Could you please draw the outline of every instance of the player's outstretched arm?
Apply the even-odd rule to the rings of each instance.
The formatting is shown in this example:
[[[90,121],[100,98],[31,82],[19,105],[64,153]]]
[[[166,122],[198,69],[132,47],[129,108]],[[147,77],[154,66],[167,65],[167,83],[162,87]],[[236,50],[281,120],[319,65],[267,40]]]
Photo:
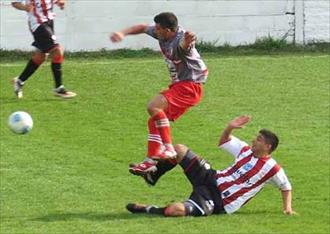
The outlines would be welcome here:
[[[251,116],[243,115],[238,117],[237,117],[229,122],[227,126],[222,133],[222,134],[219,141],[219,145],[221,145],[230,140],[231,138],[231,134],[234,129],[238,129],[242,128],[251,120]]]
[[[146,32],[148,25],[146,24],[138,24],[122,30],[117,32],[114,32],[110,34],[110,40],[113,42],[119,42],[123,40],[125,36],[129,35],[133,35],[140,34]]]
[[[61,10],[63,10],[65,6],[65,0],[56,0],[55,3]]]
[[[13,2],[11,3],[13,7],[19,10],[20,10],[24,11],[29,12],[33,11],[34,8],[32,4],[24,4],[20,2]]]
[[[281,191],[282,195],[283,207],[283,213],[287,215],[293,215],[297,214],[294,210],[293,212],[292,205],[292,194],[291,190],[286,190],[288,191]]]

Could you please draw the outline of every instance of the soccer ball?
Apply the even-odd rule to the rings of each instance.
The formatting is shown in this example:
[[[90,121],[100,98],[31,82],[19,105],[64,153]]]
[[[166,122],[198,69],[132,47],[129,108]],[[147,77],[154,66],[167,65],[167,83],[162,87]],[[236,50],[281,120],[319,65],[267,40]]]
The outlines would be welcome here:
[[[9,116],[8,123],[9,128],[15,133],[20,134],[25,134],[32,130],[33,125],[33,121],[31,117],[28,113],[22,111],[18,111],[13,113]]]

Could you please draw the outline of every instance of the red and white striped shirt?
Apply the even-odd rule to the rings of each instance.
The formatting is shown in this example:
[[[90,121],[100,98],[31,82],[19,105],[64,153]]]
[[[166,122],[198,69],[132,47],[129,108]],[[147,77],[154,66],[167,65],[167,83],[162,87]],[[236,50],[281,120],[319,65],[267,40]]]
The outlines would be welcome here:
[[[216,176],[217,185],[221,193],[224,208],[227,213],[232,213],[236,211],[253,197],[263,188],[266,183],[272,183],[283,191],[291,190],[291,185],[284,171],[270,155],[265,157],[258,158],[254,156],[249,146],[244,142],[235,137],[232,136],[231,140],[221,145],[220,148],[224,149],[235,157],[235,163],[226,169],[221,171],[218,170]]]
[[[11,2],[20,2],[25,4],[29,4],[33,5],[34,9],[30,12],[27,13],[28,17],[28,21],[30,29],[33,33],[43,22],[46,22],[54,19],[55,13],[53,12],[53,8],[55,0],[16,0]]]

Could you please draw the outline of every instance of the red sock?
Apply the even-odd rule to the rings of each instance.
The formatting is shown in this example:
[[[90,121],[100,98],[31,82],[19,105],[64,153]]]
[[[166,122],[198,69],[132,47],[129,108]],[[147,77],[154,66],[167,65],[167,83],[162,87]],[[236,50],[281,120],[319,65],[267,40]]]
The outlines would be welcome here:
[[[162,142],[158,129],[157,129],[155,124],[155,120],[151,117],[148,121],[148,127],[149,131],[148,138],[148,151],[147,156],[150,158],[159,154],[160,151],[163,143]]]
[[[170,123],[166,115],[162,110],[152,117],[155,121],[156,127],[158,130],[163,144],[172,144],[171,134],[170,129]]]

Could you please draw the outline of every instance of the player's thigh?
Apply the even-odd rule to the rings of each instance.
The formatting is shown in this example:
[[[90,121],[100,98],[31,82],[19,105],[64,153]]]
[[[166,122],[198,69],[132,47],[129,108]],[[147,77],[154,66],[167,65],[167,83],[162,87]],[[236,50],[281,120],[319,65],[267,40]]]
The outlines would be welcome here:
[[[168,105],[167,99],[161,94],[156,95],[154,98],[150,100],[147,106],[148,111],[151,115],[156,114],[153,112],[156,112],[160,110],[164,110],[167,109]]]
[[[52,28],[52,26],[46,23],[44,23],[38,27],[34,33],[33,31],[34,42],[31,44],[34,46],[38,49],[44,53],[47,53],[54,48],[58,46],[58,44],[56,41],[56,37]]]

